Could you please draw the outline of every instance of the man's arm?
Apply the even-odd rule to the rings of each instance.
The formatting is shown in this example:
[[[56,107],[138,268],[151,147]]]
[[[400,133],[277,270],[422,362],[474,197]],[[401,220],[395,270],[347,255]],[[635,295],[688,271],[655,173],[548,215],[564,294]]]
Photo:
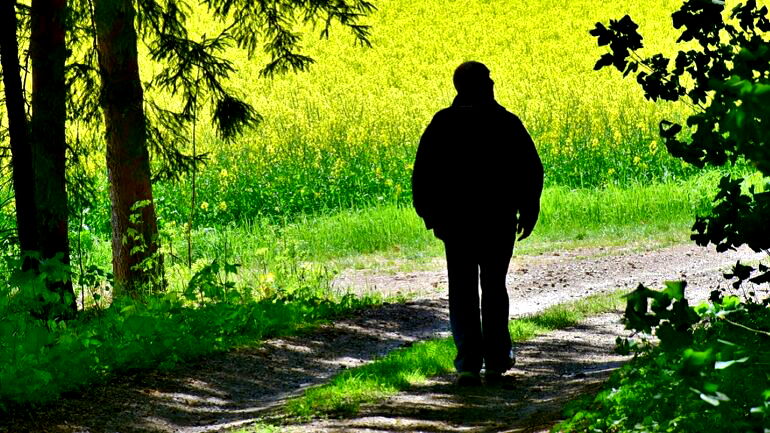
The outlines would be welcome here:
[[[540,159],[533,141],[523,124],[517,119],[517,136],[522,154],[521,165],[520,169],[522,174],[521,194],[519,210],[519,219],[517,225],[518,240],[522,240],[528,237],[532,232],[538,220],[540,209],[540,198],[542,193],[544,178],[544,172],[542,163]]]
[[[435,227],[435,215],[436,213],[433,187],[437,174],[436,133],[435,118],[428,126],[422,136],[419,143],[412,174],[412,194],[413,204],[417,214],[424,220],[427,229],[431,229]]]

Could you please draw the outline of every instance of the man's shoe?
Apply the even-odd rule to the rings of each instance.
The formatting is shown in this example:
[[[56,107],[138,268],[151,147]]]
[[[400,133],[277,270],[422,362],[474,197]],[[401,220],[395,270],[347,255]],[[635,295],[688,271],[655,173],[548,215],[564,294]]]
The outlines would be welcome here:
[[[485,383],[488,385],[496,385],[502,382],[503,376],[504,371],[497,370],[491,369],[493,370],[486,370],[484,375]]]
[[[500,377],[507,371],[514,367],[516,363],[516,359],[514,350],[513,349],[509,352],[509,356],[501,364],[495,365],[492,368],[488,367],[485,368],[485,379],[490,379],[494,380]]]
[[[503,389],[513,389],[513,376],[504,376],[504,371],[497,370],[491,369],[493,370],[486,370],[485,372],[484,379],[485,385],[490,386],[499,387]]]
[[[456,380],[456,385],[459,387],[474,387],[481,386],[481,381],[480,374],[476,372],[463,371],[458,373]]]

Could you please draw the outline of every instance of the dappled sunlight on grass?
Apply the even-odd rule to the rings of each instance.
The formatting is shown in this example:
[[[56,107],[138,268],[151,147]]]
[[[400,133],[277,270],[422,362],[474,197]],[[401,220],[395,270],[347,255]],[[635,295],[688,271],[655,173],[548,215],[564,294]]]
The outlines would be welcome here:
[[[327,414],[351,414],[356,412],[361,404],[370,402],[408,388],[423,381],[428,377],[447,373],[453,370],[453,361],[456,351],[451,337],[420,342],[409,347],[395,350],[384,357],[372,363],[345,371],[332,379],[328,384],[308,390],[300,397],[287,402],[286,411],[293,416],[306,417]],[[617,292],[612,294],[594,295],[575,301],[550,307],[538,313],[525,317],[513,319],[509,323],[512,339],[516,341],[525,341],[543,333],[576,325],[587,317],[601,313],[619,310],[623,304],[623,293]]]

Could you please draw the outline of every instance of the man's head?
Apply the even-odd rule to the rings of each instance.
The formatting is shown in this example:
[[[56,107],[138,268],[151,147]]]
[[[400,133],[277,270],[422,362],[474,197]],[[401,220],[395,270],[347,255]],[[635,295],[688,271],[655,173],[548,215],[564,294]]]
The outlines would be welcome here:
[[[494,82],[490,79],[490,71],[484,64],[474,61],[463,62],[454,72],[453,79],[454,85],[459,95],[470,99],[479,100],[494,99],[493,86]]]

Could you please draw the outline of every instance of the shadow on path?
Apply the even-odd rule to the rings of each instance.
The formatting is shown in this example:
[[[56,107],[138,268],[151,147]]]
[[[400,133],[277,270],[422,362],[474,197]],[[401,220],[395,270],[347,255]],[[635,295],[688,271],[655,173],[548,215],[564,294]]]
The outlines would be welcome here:
[[[513,386],[499,387],[457,388],[453,384],[451,376],[435,378],[423,385],[415,387],[381,403],[364,407],[359,415],[350,419],[325,420],[290,427],[292,432],[519,432],[545,432],[560,418],[564,405],[579,395],[596,391],[604,380],[627,359],[612,353],[616,336],[623,334],[622,326],[618,324],[619,315],[612,314],[588,319],[586,323],[566,330],[557,331],[518,345],[517,365],[507,376]]]
[[[12,412],[9,417],[0,420],[0,433],[45,432],[79,433],[114,432],[196,432],[211,431],[251,422],[286,398],[298,394],[307,386],[323,383],[341,369],[359,365],[398,347],[416,341],[434,337],[436,332],[448,329],[445,300],[421,300],[402,304],[388,304],[379,308],[360,311],[354,316],[325,325],[299,336],[268,340],[253,348],[244,348],[203,358],[171,371],[143,372],[121,376],[107,384],[96,386],[41,408]]]

